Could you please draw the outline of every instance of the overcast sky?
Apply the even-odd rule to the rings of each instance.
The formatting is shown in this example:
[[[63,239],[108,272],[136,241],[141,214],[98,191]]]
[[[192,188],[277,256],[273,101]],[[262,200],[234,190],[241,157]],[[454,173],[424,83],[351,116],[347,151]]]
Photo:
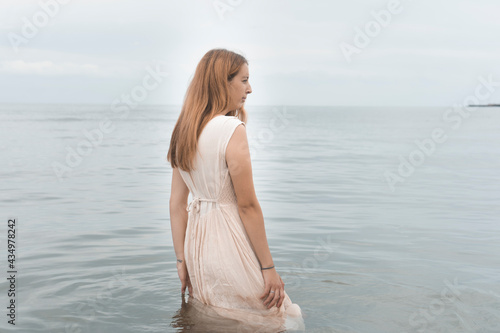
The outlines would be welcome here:
[[[181,104],[188,84],[201,57],[211,48],[222,47],[242,53],[248,59],[253,93],[247,100],[246,105],[288,105],[447,106],[461,102],[475,91],[480,76],[500,83],[500,19],[500,0],[377,1],[373,0],[328,1],[300,0],[160,0],[42,0],[38,1],[2,0],[0,4],[0,103],[89,103],[110,104],[121,96],[134,93],[138,102],[146,104]],[[500,84],[488,99],[480,102],[500,103]]]

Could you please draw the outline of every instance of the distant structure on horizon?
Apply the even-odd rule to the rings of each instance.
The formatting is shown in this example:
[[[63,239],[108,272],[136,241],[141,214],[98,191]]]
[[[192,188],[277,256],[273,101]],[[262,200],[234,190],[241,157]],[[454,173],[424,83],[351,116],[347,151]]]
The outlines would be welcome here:
[[[471,104],[467,106],[472,107],[500,107],[500,104],[493,104],[477,105]]]

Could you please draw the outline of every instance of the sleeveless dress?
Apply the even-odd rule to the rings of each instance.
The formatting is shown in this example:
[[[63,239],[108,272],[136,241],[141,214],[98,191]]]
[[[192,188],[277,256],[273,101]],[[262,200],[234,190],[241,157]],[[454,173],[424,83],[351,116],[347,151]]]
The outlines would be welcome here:
[[[236,196],[225,158],[225,154],[228,143],[237,126],[246,124],[235,116],[220,115],[211,119],[203,129],[198,142],[198,149],[194,162],[195,169],[190,172],[178,169],[193,198],[188,205],[188,219],[184,247],[185,259],[193,290],[193,295],[189,295],[189,303],[196,308],[197,318],[205,317],[205,322],[213,322],[214,315],[230,319],[239,324],[237,332],[277,332],[284,330],[305,329],[300,307],[293,303],[285,291],[285,298],[279,310],[276,306],[268,309],[259,297],[264,291],[264,281],[259,262],[238,211]]]

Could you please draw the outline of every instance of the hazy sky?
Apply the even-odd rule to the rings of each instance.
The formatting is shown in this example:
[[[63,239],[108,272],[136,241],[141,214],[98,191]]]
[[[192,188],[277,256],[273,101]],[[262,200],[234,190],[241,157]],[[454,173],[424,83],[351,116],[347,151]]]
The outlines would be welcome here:
[[[109,104],[124,95],[135,96],[135,101],[146,104],[181,104],[188,84],[201,57],[211,48],[222,47],[242,53],[249,60],[250,80],[254,91],[245,104],[249,105],[372,105],[376,106],[423,105],[449,106],[461,102],[474,91],[479,83],[478,77],[490,78],[494,82],[500,82],[500,19],[500,2],[496,0],[377,1],[373,0],[328,1],[300,0],[175,0],[43,0],[37,1],[1,0],[0,8],[0,103],[96,103]],[[494,88],[490,98],[480,102],[500,103],[500,84]]]

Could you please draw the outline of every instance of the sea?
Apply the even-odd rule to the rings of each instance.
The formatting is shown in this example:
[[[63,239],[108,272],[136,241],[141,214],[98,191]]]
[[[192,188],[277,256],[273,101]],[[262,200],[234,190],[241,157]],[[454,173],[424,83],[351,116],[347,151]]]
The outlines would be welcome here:
[[[262,208],[270,250],[289,297],[302,308],[307,332],[500,332],[500,108],[434,107],[387,107],[247,106],[247,128],[256,193]],[[180,112],[180,106],[144,105],[118,110],[109,105],[0,104],[0,204],[1,210],[0,245],[0,332],[189,332],[193,327],[185,316],[186,300],[182,297],[170,230],[169,203],[172,169],[166,158],[172,131]],[[212,332],[211,326],[198,331]]]

